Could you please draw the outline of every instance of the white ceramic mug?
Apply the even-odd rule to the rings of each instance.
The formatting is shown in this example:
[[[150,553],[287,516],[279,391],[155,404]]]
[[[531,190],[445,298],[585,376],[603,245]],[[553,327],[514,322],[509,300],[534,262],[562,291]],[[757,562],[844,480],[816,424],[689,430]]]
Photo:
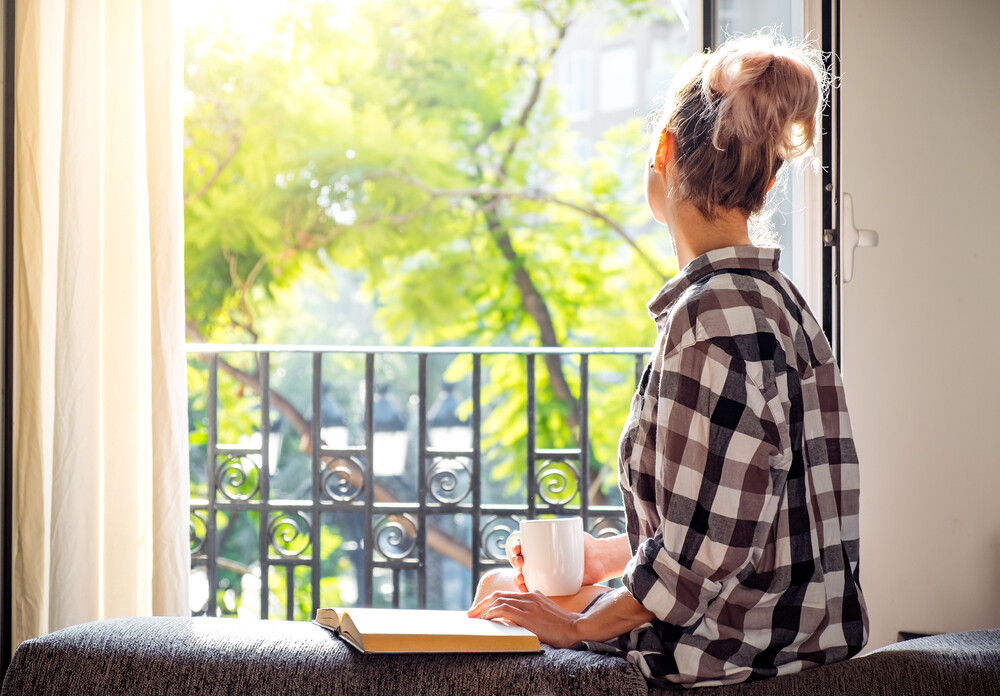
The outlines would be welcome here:
[[[548,596],[572,595],[580,590],[583,578],[584,556],[582,519],[577,517],[551,519],[525,520],[520,523],[520,531],[512,533],[506,543],[508,558],[512,553],[512,548],[519,540],[524,564],[522,570],[528,591],[539,591]]]

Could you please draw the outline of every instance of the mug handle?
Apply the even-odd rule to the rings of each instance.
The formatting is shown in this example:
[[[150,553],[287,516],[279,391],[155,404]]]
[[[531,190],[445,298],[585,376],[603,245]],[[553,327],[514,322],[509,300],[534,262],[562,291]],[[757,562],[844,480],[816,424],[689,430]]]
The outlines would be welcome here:
[[[520,543],[520,531],[513,531],[508,537],[505,543],[505,552],[508,562],[510,561],[513,551],[512,552],[513,546]]]

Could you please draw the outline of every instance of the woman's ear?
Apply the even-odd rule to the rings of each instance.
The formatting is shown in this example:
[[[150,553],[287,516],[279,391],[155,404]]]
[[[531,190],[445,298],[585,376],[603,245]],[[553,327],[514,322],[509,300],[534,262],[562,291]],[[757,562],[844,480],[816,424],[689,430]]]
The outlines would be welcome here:
[[[653,169],[660,173],[665,172],[668,163],[673,159],[674,149],[674,133],[665,127],[660,134],[656,151],[653,160]]]

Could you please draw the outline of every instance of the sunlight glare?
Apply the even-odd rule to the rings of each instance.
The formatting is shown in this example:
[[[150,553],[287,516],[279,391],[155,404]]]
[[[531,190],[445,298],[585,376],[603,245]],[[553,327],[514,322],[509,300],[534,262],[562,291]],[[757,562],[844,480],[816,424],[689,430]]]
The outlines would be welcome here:
[[[289,0],[241,0],[237,2],[233,0],[181,0],[181,13],[185,28],[218,26],[220,22],[225,24],[230,31],[242,37],[250,44],[255,45],[264,42],[273,33],[272,22],[293,6],[303,4]]]

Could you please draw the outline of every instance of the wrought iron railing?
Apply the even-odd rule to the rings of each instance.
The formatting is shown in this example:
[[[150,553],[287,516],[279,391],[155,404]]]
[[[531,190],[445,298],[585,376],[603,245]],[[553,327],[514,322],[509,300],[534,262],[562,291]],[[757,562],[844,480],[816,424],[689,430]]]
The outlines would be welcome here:
[[[319,605],[344,604],[458,608],[470,603],[477,578],[489,568],[506,566],[502,543],[520,519],[578,514],[595,536],[623,532],[621,498],[594,484],[593,474],[608,473],[613,484],[613,465],[592,462],[592,395],[613,384],[621,392],[630,392],[641,373],[647,350],[639,348],[550,349],[476,348],[360,348],[190,345],[188,349],[191,387],[192,440],[191,567],[205,587],[194,612],[214,615],[244,612],[264,618],[308,618]],[[379,437],[387,432],[378,411],[387,405],[375,361],[390,359],[416,362],[415,388],[410,398],[411,419],[408,469],[380,465]],[[522,443],[521,454],[486,452],[483,446],[484,419],[507,401],[523,406],[514,420],[523,418],[523,430],[492,438],[501,450],[515,440]],[[357,379],[357,416],[344,418],[330,403],[331,366],[339,361],[356,364]],[[309,406],[299,409],[274,384],[275,360],[311,369]],[[430,404],[428,383],[441,380],[442,361],[467,361],[459,387],[462,396]],[[295,428],[303,445],[293,452],[302,466],[290,485],[276,462],[283,448],[274,446],[275,434]],[[515,360],[523,394],[497,394],[484,361]],[[540,422],[550,423],[556,410],[573,426],[571,446],[539,446]],[[538,384],[551,382],[553,368],[565,373],[575,389],[570,405],[546,392],[545,404],[539,403]],[[233,443],[220,436],[220,424],[232,416],[231,411],[240,411],[255,431]],[[431,441],[435,425],[468,430],[465,443]],[[621,418],[599,423],[605,441],[621,429]],[[600,371],[596,387],[592,367],[595,359],[615,364]],[[241,553],[228,551],[235,533],[245,538]],[[442,413],[442,407],[460,403],[462,414]],[[492,401],[483,402],[486,386],[491,387]],[[627,395],[620,406],[622,419],[628,406]],[[538,357],[547,373],[539,380]]]

